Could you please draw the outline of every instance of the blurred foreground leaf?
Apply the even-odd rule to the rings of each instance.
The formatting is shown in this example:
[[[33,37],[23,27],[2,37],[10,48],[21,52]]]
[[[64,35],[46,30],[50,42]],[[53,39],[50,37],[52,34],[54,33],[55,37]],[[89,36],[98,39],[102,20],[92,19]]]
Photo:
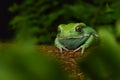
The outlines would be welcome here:
[[[86,57],[82,59],[79,63],[79,65],[80,67],[88,78],[88,80],[120,80],[120,47],[116,41],[114,37],[111,33],[107,31],[107,29],[102,28],[100,29],[99,30],[99,34],[101,42],[101,45],[97,47]]]
[[[118,19],[116,23],[116,29],[115,27],[116,37],[119,38],[120,38],[120,19]]]
[[[42,55],[47,53],[41,51],[40,54],[38,51],[37,53],[36,47],[32,44],[25,42],[27,43],[16,43],[12,45],[8,46],[5,47],[0,49],[0,80],[67,80],[67,78],[63,72],[60,66],[55,60],[55,59],[50,56]]]

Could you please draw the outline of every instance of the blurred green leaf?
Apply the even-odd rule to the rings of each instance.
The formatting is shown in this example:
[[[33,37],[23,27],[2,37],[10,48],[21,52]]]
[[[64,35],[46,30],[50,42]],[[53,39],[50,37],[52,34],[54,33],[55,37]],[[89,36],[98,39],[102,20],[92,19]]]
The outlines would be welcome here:
[[[42,51],[38,52],[36,49],[36,46],[30,42],[23,43],[22,41],[22,44],[19,40],[19,42],[15,42],[15,43],[7,47],[4,47],[0,52],[1,53],[0,56],[0,79],[3,80],[67,80],[67,76],[65,76],[65,74],[60,66],[53,57],[45,55],[46,54],[48,53]]]
[[[90,54],[86,57],[82,59],[83,60],[79,62],[79,64],[80,68],[81,68],[88,78],[90,78],[90,80],[108,80],[110,79],[115,80],[119,80],[120,78],[120,67],[119,69],[120,65],[120,57],[119,59],[120,55],[120,51],[119,47],[120,47],[116,41],[115,37],[114,36],[114,35],[107,31],[108,30],[104,28],[100,28],[99,31],[99,35],[101,42],[101,44],[92,51],[91,54]]]
[[[118,19],[116,23],[116,29],[115,27],[116,36],[119,37],[120,37],[120,19]]]

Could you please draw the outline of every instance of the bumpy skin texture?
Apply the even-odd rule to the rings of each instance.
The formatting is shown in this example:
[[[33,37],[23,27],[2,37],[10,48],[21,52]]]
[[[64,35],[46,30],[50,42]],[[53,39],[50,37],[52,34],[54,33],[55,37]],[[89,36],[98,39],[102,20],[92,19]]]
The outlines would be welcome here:
[[[71,23],[67,24],[60,24],[58,27],[58,33],[55,39],[55,45],[60,51],[62,54],[62,49],[69,51],[67,50],[73,50],[73,52],[75,52],[81,49],[82,49],[81,52],[81,54],[83,54],[85,49],[90,46],[91,43],[98,37],[95,30],[87,26],[85,25],[87,24],[81,23]]]

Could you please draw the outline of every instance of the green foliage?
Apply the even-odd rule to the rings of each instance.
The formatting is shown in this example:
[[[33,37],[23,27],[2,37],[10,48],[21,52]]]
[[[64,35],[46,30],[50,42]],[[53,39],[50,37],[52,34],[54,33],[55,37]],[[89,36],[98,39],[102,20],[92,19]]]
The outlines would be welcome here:
[[[116,29],[115,27],[116,37],[119,38],[120,38],[120,19],[118,19],[116,23]]]
[[[88,25],[93,26],[91,27],[97,28],[94,26],[105,25],[113,25],[118,18],[120,17],[119,15],[120,11],[119,9],[120,1],[118,0],[97,0],[70,0],[72,1],[66,0],[60,0],[62,1],[56,0],[25,0],[20,4],[15,4],[9,8],[9,12],[10,11],[16,14],[16,16],[12,19],[10,23],[15,29],[22,26],[26,27],[26,29],[30,28],[31,30],[33,27],[37,27],[38,28],[37,35],[37,39],[38,39],[40,44],[49,44],[53,43],[54,39],[56,34],[57,28],[58,25],[63,23],[78,22],[84,22]]]
[[[49,55],[48,57],[47,55],[48,53],[44,51],[44,52],[40,50],[40,52],[37,48],[36,50],[37,46],[36,45],[37,41],[36,37],[34,35],[35,31],[36,33],[38,29],[37,27],[29,27],[26,25],[31,24],[27,19],[29,19],[25,16],[15,16],[18,17],[13,19],[17,19],[10,24],[14,23],[12,24],[17,23],[14,25],[17,25],[16,29],[16,33],[15,38],[12,43],[8,44],[0,44],[0,80],[68,80],[68,78],[65,73],[62,69],[58,62],[57,63],[56,59]],[[18,22],[20,21],[21,23]]]
[[[14,42],[14,44],[9,44],[11,45],[7,44],[5,46],[7,47],[1,47],[0,50],[0,80],[68,80],[65,73],[60,66],[55,60],[53,57],[45,55],[46,53],[42,51],[38,52],[36,49],[36,47],[33,43],[33,40],[32,43],[29,41],[28,41],[25,43],[24,43],[21,41],[16,41],[18,42]]]
[[[90,80],[120,80],[120,62],[119,64],[120,60],[120,46],[116,40],[114,36],[114,35],[107,31],[108,30],[104,28],[100,28],[99,31],[100,38],[101,42],[101,44],[92,51],[91,54],[86,57],[82,59],[83,60],[79,62],[80,67],[89,79]]]

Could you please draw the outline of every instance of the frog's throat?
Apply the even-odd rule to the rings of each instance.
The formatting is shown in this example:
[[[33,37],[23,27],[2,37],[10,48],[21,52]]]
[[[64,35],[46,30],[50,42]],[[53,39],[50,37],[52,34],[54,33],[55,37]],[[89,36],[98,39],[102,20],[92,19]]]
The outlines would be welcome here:
[[[91,35],[89,34],[83,34],[85,35],[75,36],[59,36],[59,39],[67,39],[72,38],[77,39],[78,38],[89,37]]]

